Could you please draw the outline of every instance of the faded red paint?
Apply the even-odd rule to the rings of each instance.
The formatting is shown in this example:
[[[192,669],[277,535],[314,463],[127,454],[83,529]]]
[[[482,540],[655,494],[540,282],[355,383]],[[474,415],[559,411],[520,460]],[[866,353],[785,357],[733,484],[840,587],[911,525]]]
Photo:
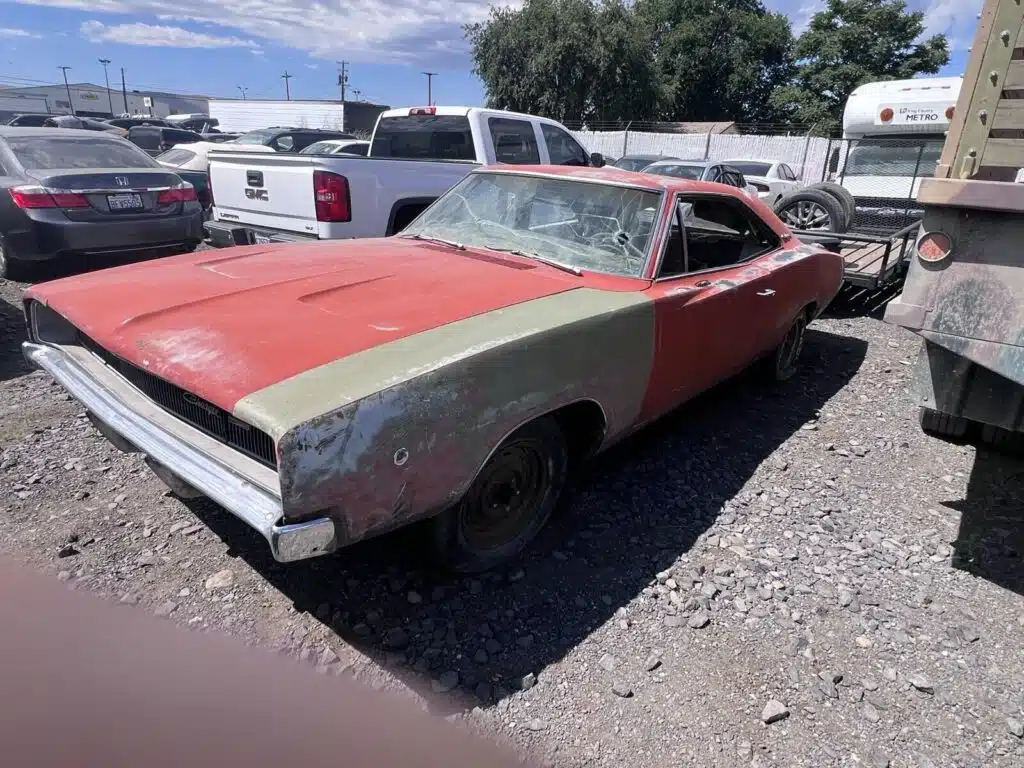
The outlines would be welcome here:
[[[108,350],[230,411],[242,397],[324,363],[467,317],[593,283],[527,259],[496,257],[471,251],[459,252],[421,242],[389,238],[299,245],[245,247],[214,254],[208,252],[131,265],[43,284],[30,289],[26,296],[45,302]],[[645,283],[599,278],[593,286],[641,286]]]

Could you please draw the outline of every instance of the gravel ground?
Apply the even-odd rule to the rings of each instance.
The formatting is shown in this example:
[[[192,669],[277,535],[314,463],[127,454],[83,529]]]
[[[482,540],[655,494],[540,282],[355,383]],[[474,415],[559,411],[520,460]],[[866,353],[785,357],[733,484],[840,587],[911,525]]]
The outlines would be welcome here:
[[[748,376],[727,384],[593,463],[576,479],[571,499],[521,563],[505,572],[457,581],[424,566],[413,530],[369,542],[333,557],[287,566],[275,564],[257,538],[213,504],[173,499],[137,457],[119,454],[92,428],[79,407],[42,373],[30,373],[21,362],[20,285],[0,281],[0,472],[4,520],[0,548],[54,574],[55,578],[194,628],[224,632],[290,655],[327,673],[351,674],[373,686],[403,691],[434,710],[507,739],[553,766],[1024,766],[1024,464],[922,435],[908,391],[918,346],[916,337],[841,305],[808,334],[804,372],[782,388],[767,389]]]

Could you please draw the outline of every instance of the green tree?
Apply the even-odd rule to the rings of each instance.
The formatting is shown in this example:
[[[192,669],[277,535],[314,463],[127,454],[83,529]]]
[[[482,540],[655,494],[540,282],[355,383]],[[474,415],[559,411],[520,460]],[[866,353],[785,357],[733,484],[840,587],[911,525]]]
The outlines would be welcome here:
[[[634,8],[638,21],[646,31],[652,56],[666,97],[662,99],[659,118],[665,120],[769,122],[776,118],[769,98],[776,88],[785,83],[790,73],[790,54],[793,42],[789,21],[781,14],[768,12],[759,0],[636,0]]]
[[[722,120],[757,121],[769,118],[771,92],[788,78],[792,37],[786,18],[766,11],[760,0],[604,0],[527,0],[521,9],[492,8],[488,21],[466,27],[476,73],[485,84],[489,106],[536,113],[562,120],[618,121],[663,120]]]
[[[938,34],[918,43],[924,31],[923,12],[907,12],[904,0],[829,0],[826,8],[813,17],[808,28],[797,40],[794,50],[795,62],[793,76],[789,84],[777,89],[772,96],[772,103],[779,113],[793,123],[816,126],[819,132],[837,133],[841,128],[843,108],[850,93],[859,85],[872,81],[910,78],[918,74],[934,74],[949,61],[948,43],[944,35]]]

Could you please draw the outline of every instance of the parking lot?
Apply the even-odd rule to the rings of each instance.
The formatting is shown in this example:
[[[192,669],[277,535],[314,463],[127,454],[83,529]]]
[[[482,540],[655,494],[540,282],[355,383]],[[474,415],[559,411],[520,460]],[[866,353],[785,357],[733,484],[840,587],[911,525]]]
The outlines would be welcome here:
[[[423,563],[415,528],[306,563],[277,565],[257,536],[209,502],[180,502],[133,456],[121,455],[93,429],[77,404],[41,372],[30,373],[21,359],[20,283],[0,282],[0,480],[5,486],[1,548],[73,585],[195,629],[226,632],[319,669],[415,696],[434,710],[510,740],[549,765],[854,766],[1015,766],[1024,760],[1021,715],[1024,700],[1024,467],[1020,462],[923,436],[909,390],[919,339],[880,321],[869,305],[840,301],[809,332],[802,373],[785,385],[770,389],[748,375],[724,385],[600,459],[575,481],[571,499],[524,559],[510,570],[460,581],[439,575]]]

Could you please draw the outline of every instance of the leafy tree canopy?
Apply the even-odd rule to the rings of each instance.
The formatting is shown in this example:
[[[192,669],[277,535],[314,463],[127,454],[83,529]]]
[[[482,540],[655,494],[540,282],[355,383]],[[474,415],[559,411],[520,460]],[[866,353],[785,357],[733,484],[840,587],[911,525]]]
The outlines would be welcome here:
[[[488,21],[466,27],[476,74],[483,80],[491,107],[529,112],[567,121],[734,120],[740,122],[786,122],[817,126],[820,131],[838,130],[845,100],[856,85],[873,80],[903,78],[936,71],[948,61],[948,46],[942,34],[922,41],[923,13],[908,13],[903,0],[829,0],[826,8],[814,16],[806,32],[796,41],[785,16],[767,11],[759,0],[528,0],[521,9],[492,8]]]

